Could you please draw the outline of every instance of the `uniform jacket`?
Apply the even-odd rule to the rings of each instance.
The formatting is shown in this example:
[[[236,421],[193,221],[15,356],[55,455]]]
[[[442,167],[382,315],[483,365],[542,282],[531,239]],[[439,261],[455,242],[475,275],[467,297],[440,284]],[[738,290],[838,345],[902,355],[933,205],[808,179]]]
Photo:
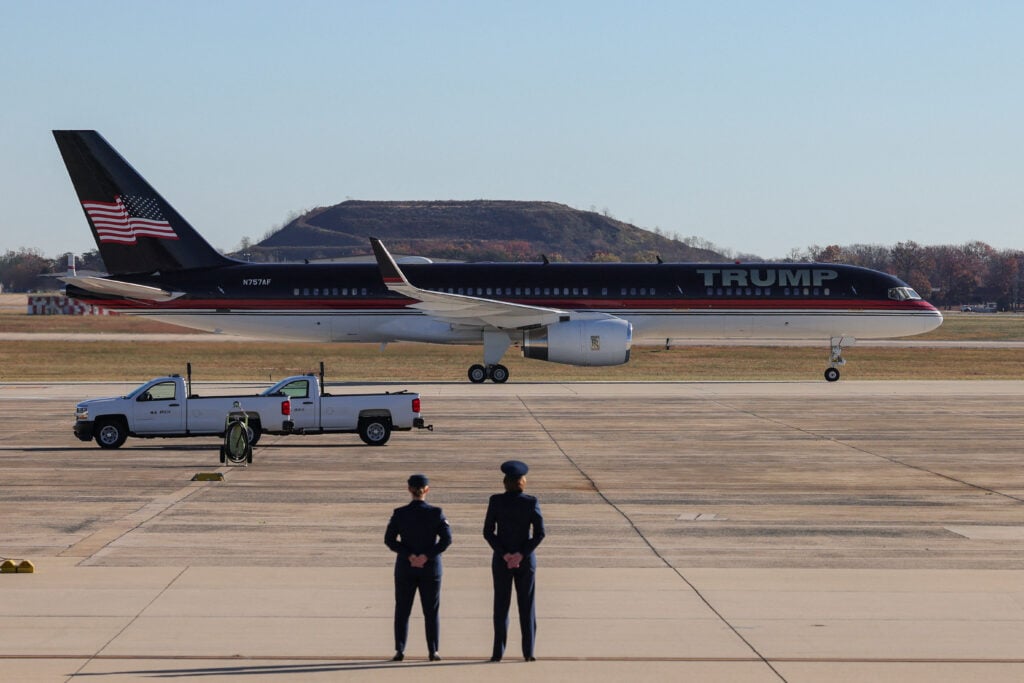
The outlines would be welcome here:
[[[442,572],[441,554],[452,542],[451,530],[441,508],[433,506],[423,501],[413,500],[407,505],[395,509],[387,527],[385,538],[386,545],[397,554],[395,568],[396,574],[409,572],[415,574],[440,576]],[[412,568],[407,557],[420,554],[428,555],[429,560],[423,568]]]
[[[544,523],[537,498],[523,493],[506,493],[491,495],[484,523],[483,535],[496,555],[500,557],[507,553],[521,553],[526,558],[532,560],[532,553],[545,537]]]

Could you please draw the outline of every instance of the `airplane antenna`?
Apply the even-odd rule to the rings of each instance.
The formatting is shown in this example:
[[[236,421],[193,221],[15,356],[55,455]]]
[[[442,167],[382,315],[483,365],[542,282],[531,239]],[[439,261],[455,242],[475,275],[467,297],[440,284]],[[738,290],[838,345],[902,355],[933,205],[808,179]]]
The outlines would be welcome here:
[[[545,254],[541,254],[541,257],[544,265],[548,265],[550,262],[548,258]]]
[[[657,263],[659,264],[663,264],[664,262],[661,257],[660,254],[655,254]]]

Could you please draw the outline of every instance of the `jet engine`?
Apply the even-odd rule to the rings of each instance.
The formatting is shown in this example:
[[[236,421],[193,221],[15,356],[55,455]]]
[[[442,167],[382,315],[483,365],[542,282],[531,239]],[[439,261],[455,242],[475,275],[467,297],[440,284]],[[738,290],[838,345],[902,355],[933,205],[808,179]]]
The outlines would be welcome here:
[[[527,358],[580,366],[607,366],[623,364],[629,361],[632,338],[632,324],[617,318],[573,320],[553,324],[546,327],[525,331],[522,346],[523,356]]]

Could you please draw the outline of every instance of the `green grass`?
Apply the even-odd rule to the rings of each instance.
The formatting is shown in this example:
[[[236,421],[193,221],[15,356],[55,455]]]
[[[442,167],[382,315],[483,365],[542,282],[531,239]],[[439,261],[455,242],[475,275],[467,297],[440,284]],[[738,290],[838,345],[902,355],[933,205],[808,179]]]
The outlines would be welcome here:
[[[468,365],[482,361],[480,346],[447,346],[403,343],[389,345],[383,353],[377,344],[345,344],[225,341],[206,342],[182,343],[163,342],[7,341],[0,343],[0,381],[120,380],[142,381],[163,373],[184,373],[186,362],[192,361],[196,380],[238,380],[269,381],[293,374],[313,371],[324,360],[331,381],[465,381]],[[819,347],[743,347],[711,346],[663,348],[635,348],[628,365],[603,368],[580,368],[524,359],[512,349],[502,361],[509,367],[512,381],[690,380],[694,381],[783,380],[821,380],[829,351],[824,341]],[[848,363],[842,370],[844,379],[1024,379],[1024,349],[981,349],[875,348],[855,346],[844,353]],[[187,329],[127,316],[29,316],[21,311],[0,311],[0,330],[11,332],[83,332],[188,333]],[[1024,315],[953,313],[938,330],[914,339],[957,341],[1024,341]]]
[[[330,381],[407,381],[411,382],[466,381],[467,366],[481,361],[481,347],[414,344],[392,344],[383,353],[378,345],[250,342],[19,342],[0,343],[0,381],[122,380],[139,382],[164,373],[185,373],[185,364],[191,360],[196,380],[245,380],[270,382],[292,374],[316,371],[319,362],[324,360]],[[826,346],[816,347],[724,347],[634,348],[630,364],[603,368],[585,368],[528,360],[510,350],[503,361],[510,370],[512,381],[691,380],[695,381],[778,380],[821,380],[828,353]],[[842,370],[844,380],[905,379],[1024,379],[1024,349],[982,349],[872,348],[855,346],[844,353],[848,363]]]

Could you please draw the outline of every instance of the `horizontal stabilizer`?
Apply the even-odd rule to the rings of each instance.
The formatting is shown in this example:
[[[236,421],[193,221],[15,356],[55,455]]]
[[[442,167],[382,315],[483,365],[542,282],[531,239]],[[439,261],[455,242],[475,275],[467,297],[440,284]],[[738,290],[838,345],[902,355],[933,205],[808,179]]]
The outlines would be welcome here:
[[[172,300],[184,295],[184,292],[172,292],[155,287],[131,283],[99,277],[89,276],[75,277],[71,275],[58,278],[66,283],[87,291],[104,295],[108,295],[160,302]]]

